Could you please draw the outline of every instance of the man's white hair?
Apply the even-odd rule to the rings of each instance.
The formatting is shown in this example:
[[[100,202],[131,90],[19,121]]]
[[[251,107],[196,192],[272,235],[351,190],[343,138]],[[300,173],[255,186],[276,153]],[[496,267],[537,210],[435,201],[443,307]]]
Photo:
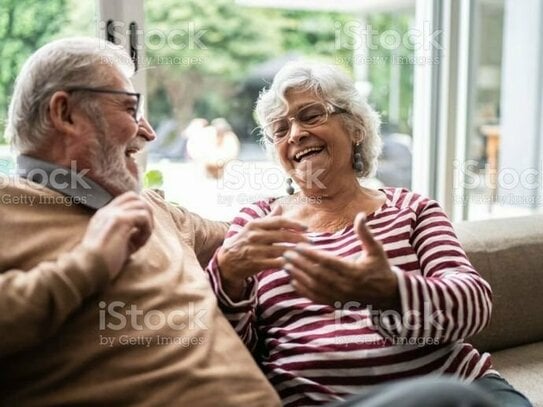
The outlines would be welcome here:
[[[256,107],[256,117],[261,130],[265,128],[273,119],[285,114],[288,109],[286,98],[287,93],[291,91],[310,91],[318,98],[335,106],[346,110],[349,113],[340,115],[345,129],[353,143],[361,142],[360,151],[363,166],[362,170],[356,174],[360,177],[368,177],[375,173],[378,158],[381,151],[381,139],[379,134],[380,120],[379,116],[360,95],[353,82],[348,75],[336,66],[317,62],[301,61],[295,61],[286,64],[275,76],[270,88],[261,92]],[[268,136],[262,131],[262,143],[269,152],[275,155],[275,145],[271,143]]]
[[[48,113],[48,107],[50,99],[54,92],[74,86],[97,87],[107,87],[112,80],[106,74],[108,67],[114,67],[122,74],[128,78],[134,74],[134,66],[127,52],[121,47],[97,38],[77,37],[57,40],[49,43],[37,50],[24,64],[16,80],[9,108],[6,135],[15,149],[22,153],[32,152],[47,144],[51,135],[51,125]],[[90,100],[82,98],[80,102],[84,109],[90,108]]]

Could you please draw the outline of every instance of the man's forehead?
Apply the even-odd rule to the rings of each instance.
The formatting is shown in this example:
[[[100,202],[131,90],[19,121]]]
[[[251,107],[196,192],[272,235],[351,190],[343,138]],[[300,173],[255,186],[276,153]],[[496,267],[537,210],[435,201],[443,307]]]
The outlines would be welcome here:
[[[110,81],[111,85],[114,89],[122,90],[128,92],[135,92],[134,86],[131,80],[123,73],[111,65],[106,71],[105,75],[106,74]]]

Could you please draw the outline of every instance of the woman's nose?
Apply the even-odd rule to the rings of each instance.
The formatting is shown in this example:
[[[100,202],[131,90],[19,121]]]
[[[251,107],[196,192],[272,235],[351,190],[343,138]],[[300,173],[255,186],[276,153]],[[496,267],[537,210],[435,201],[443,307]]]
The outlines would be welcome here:
[[[302,138],[307,136],[307,133],[303,127],[299,124],[297,120],[292,120],[290,129],[289,134],[289,141],[295,142],[299,142]]]

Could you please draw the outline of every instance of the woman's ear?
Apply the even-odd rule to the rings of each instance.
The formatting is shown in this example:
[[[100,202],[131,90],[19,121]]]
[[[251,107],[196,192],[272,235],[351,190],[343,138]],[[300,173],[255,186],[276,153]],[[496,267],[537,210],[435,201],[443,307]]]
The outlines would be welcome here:
[[[70,95],[64,91],[57,91],[52,96],[49,102],[49,117],[53,128],[58,131],[65,134],[73,132],[75,127],[72,116],[72,110],[73,106],[70,102]]]
[[[364,141],[364,137],[362,132],[361,131],[357,131],[352,137],[352,142],[353,146],[363,142]]]
[[[366,129],[364,125],[360,130],[358,136],[358,142],[361,143],[365,141],[366,139]]]

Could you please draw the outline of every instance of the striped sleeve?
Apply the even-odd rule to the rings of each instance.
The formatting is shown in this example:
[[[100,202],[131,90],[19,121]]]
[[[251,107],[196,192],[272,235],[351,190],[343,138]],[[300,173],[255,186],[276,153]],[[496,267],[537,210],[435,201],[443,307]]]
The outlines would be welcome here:
[[[258,286],[256,276],[249,277],[246,281],[244,294],[241,300],[237,301],[233,301],[225,292],[222,287],[220,270],[217,260],[217,251],[208,265],[206,269],[207,274],[214,292],[218,299],[219,305],[224,314],[245,344],[251,351],[255,350],[258,341],[256,325],[257,290]],[[267,204],[262,201],[242,209],[233,221],[226,235],[225,242],[236,237],[249,221],[262,217],[266,215],[265,207]]]
[[[420,267],[420,273],[407,272],[396,266],[392,270],[398,277],[402,315],[381,311],[373,314],[373,321],[378,331],[383,335],[396,341],[419,340],[427,340],[436,343],[449,343],[472,336],[482,330],[490,321],[492,302],[492,293],[489,284],[474,270],[458,240],[449,219],[436,201],[426,199],[418,204],[422,209],[418,210],[410,242],[416,253]]]

